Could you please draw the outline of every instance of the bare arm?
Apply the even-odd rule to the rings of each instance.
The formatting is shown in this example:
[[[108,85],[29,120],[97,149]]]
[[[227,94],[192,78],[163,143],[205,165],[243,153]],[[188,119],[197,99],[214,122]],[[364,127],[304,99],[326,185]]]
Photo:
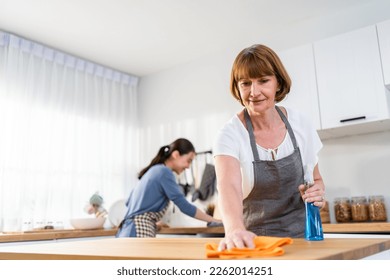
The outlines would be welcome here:
[[[220,223],[221,221],[207,214],[198,208],[197,208],[195,216],[194,216],[196,219],[208,222],[215,222]]]
[[[225,238],[220,242],[219,247],[220,250],[229,249],[235,247],[241,248],[245,247],[254,248],[253,238],[256,237],[254,233],[247,231],[244,225],[243,214],[243,206],[242,181],[240,165],[238,160],[230,156],[221,155],[215,157],[215,161],[217,181],[217,186],[219,194],[218,201],[223,222],[225,230]]]

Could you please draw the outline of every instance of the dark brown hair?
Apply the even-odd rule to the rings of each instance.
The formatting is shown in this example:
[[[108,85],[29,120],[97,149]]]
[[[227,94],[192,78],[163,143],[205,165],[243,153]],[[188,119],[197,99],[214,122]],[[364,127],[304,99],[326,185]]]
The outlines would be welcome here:
[[[242,50],[237,56],[233,64],[231,73],[230,88],[232,95],[243,105],[238,87],[238,81],[243,78],[257,78],[271,75],[275,76],[278,82],[279,88],[275,96],[275,101],[278,102],[282,101],[290,91],[291,84],[291,80],[280,59],[274,51],[267,46],[256,44]]]
[[[163,163],[169,158],[173,151],[177,150],[178,151],[180,155],[189,154],[187,153],[194,152],[195,154],[195,149],[192,143],[188,140],[184,138],[180,138],[175,140],[175,141],[168,145],[162,146],[159,150],[157,154],[152,160],[149,165],[141,170],[138,175],[138,179],[141,179],[144,174],[153,166],[157,164]]]

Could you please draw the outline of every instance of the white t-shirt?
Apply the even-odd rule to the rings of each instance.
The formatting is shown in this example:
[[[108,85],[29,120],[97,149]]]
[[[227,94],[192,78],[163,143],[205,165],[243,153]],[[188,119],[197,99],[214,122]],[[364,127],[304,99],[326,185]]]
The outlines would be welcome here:
[[[239,160],[241,166],[243,198],[246,198],[252,189],[254,184],[253,163],[253,154],[251,148],[249,135],[247,130],[236,114],[232,119],[225,124],[223,128],[219,131],[216,141],[214,144],[213,151],[214,156],[223,155],[229,155]],[[318,153],[322,147],[322,143],[314,127],[310,121],[298,111],[285,107],[287,114],[287,118],[293,130],[299,148],[301,153],[303,167],[310,166],[313,168],[318,162]],[[270,149],[266,149],[257,145],[259,156],[261,160],[273,160],[273,156],[277,159],[283,158],[293,153],[294,149],[289,133],[286,133],[286,136],[281,144],[277,148],[276,154]]]

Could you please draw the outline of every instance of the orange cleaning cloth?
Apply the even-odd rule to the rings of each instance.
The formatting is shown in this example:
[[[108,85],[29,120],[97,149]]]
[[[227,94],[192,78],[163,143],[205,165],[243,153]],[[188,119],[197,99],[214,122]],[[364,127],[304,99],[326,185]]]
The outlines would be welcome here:
[[[254,238],[255,248],[251,249],[247,248],[235,248],[228,250],[218,251],[218,244],[212,243],[206,243],[206,254],[208,258],[216,258],[224,259],[243,258],[260,257],[275,256],[279,256],[284,254],[284,250],[281,246],[292,244],[293,240],[288,237],[283,238],[277,237],[262,236],[258,236]]]

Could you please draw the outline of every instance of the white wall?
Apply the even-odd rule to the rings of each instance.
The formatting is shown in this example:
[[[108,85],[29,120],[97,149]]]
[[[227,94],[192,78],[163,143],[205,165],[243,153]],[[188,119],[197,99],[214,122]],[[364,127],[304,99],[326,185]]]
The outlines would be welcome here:
[[[376,133],[335,139],[331,139],[323,141],[324,146],[319,156],[320,158],[319,166],[326,185],[326,195],[327,199],[330,203],[331,215],[331,221],[335,223],[333,207],[333,198],[343,196],[348,197],[355,196],[384,195],[386,203],[388,220],[390,221],[390,172],[390,132]]]
[[[390,1],[383,1],[375,1],[371,4],[308,20],[304,22],[298,22],[251,42],[243,42],[239,48],[227,46],[224,52],[213,54],[181,66],[141,78],[139,90],[139,107],[141,126],[141,166],[147,163],[162,145],[166,144],[178,137],[186,137],[193,141],[198,151],[211,148],[217,131],[233,114],[242,107],[230,95],[229,86],[230,70],[234,58],[241,49],[255,43],[264,43],[278,51],[314,41],[389,19]],[[324,141],[324,147],[320,155],[320,166],[327,188],[327,198],[332,202],[334,197],[359,195],[382,194],[386,196],[386,202],[389,219],[390,197],[390,178],[387,174],[390,163],[390,132],[386,132]],[[333,210],[330,218],[334,221]],[[255,29],[247,29],[255,34]]]
[[[141,79],[139,87],[139,105],[141,132],[141,145],[142,153],[141,165],[143,165],[155,155],[159,147],[169,143],[178,137],[186,137],[194,143],[197,151],[211,150],[213,140],[217,131],[233,114],[241,108],[239,103],[234,100],[229,91],[229,79],[230,71],[234,53],[224,53],[206,57],[179,67],[150,76]]]

